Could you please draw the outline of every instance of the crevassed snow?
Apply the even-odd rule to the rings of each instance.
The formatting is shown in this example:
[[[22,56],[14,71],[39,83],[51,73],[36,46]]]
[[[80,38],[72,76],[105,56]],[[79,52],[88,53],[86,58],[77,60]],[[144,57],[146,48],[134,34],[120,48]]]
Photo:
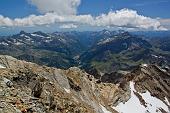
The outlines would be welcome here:
[[[105,108],[105,107],[100,104],[101,108],[104,113],[112,113]]]
[[[134,88],[134,83],[132,82],[130,82],[131,93],[131,97],[125,104],[121,103],[119,103],[116,107],[112,107],[116,110],[121,113],[148,113],[146,112],[155,113],[160,113],[162,112],[158,109],[161,108],[162,108],[169,113],[170,111],[168,110],[168,106],[165,104],[160,100],[154,97],[152,97],[148,91],[145,93],[141,94],[139,93],[145,101],[147,103],[147,107],[146,108],[142,105],[141,105],[139,100],[136,96],[133,91],[137,92],[136,91]]]
[[[4,66],[0,64],[0,68],[6,68]]]

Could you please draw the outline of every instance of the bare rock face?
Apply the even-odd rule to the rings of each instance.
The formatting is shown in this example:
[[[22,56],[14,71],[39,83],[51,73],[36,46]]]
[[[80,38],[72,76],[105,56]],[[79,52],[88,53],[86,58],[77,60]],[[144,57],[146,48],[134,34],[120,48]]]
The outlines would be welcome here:
[[[39,98],[40,97],[43,90],[43,87],[40,81],[37,81],[32,90],[32,95],[35,97]]]
[[[19,60],[9,56],[2,55],[0,58],[0,64],[3,65],[3,68],[0,68],[0,113],[118,113],[112,107],[112,101],[114,97],[114,93],[116,92],[117,88],[116,84],[104,83],[99,84],[95,82],[98,81],[91,75],[84,72],[78,68],[74,67],[67,70],[63,70],[44,66],[40,66],[36,64]]]

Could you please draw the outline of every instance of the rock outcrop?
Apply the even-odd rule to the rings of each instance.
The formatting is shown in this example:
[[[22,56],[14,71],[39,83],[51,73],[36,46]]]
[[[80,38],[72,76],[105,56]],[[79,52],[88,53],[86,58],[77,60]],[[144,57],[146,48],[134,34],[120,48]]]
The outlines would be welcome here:
[[[93,76],[86,73],[79,69],[80,68],[73,67],[67,70],[63,70],[50,67],[42,66],[32,63],[24,61],[18,60],[12,57],[2,55],[4,56],[0,56],[0,64],[4,67],[0,69],[0,113],[59,113],[118,113],[111,107],[112,103],[112,99],[113,95],[116,90],[116,85],[107,83],[103,83],[97,84]]]

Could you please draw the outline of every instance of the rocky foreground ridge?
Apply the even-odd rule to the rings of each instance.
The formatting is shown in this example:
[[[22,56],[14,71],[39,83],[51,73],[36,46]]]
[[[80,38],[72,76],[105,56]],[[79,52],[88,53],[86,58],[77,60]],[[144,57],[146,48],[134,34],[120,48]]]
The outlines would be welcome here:
[[[56,69],[52,67],[40,66],[36,64],[24,61],[18,60],[12,57],[8,56],[1,55],[0,58],[0,113],[116,113],[120,112],[127,113],[135,113],[135,107],[138,111],[138,113],[154,113],[158,112],[163,113],[170,113],[170,79],[169,68],[163,69],[155,65],[150,65],[144,64],[138,67],[134,71],[127,73],[121,73],[117,74],[113,73],[104,75],[98,79],[97,79],[76,67],[73,67],[67,70]],[[136,103],[134,105],[131,101]],[[159,103],[155,105],[156,101]]]

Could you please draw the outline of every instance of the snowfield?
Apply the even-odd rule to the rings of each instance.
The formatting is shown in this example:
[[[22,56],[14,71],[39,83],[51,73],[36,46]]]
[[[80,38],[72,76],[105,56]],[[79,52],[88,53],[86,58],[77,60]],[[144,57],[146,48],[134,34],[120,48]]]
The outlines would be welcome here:
[[[140,93],[139,93],[145,101],[147,104],[146,103],[147,107],[146,108],[142,105],[141,104],[138,98],[134,93],[135,91],[136,93],[135,87],[134,89],[134,84],[131,80],[130,84],[131,96],[131,97],[125,104],[121,103],[119,103],[116,107],[112,107],[116,110],[121,113],[162,113],[159,109],[161,108],[165,110],[168,113],[170,113],[170,110],[169,110],[167,105],[162,102],[161,100],[151,96],[149,92],[147,90],[147,92],[142,94]],[[170,103],[168,102],[167,102],[168,104]],[[168,101],[167,99],[166,101]]]

